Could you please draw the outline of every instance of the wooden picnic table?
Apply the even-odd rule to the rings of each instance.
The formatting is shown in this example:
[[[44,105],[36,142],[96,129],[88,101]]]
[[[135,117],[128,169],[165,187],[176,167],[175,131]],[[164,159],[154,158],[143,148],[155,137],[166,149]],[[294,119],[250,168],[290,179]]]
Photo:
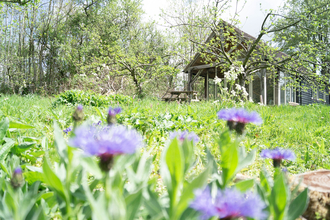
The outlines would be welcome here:
[[[197,95],[197,91],[173,91],[175,90],[168,92],[172,95],[168,98],[165,98],[166,101],[170,101],[179,100],[186,101],[188,100],[190,95]],[[188,96],[186,97],[180,97],[181,94],[185,94]]]

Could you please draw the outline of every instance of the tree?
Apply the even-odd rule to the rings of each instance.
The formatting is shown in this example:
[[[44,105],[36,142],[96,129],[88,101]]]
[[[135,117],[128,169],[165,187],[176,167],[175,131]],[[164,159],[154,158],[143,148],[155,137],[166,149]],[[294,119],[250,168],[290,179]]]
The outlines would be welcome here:
[[[330,1],[326,0],[311,1],[303,0],[288,0],[285,7],[282,10],[283,17],[275,22],[275,26],[286,25],[291,18],[301,18],[302,21],[291,27],[275,33],[274,42],[276,42],[280,49],[289,54],[299,54],[301,61],[305,63],[304,67],[316,73],[315,77],[321,80],[323,85],[329,85],[330,73],[330,55],[329,57],[330,51],[329,49],[330,45],[330,23],[329,19],[330,13],[329,9],[330,5]],[[320,86],[317,82],[315,86]]]
[[[316,72],[311,72],[306,63],[302,62],[305,57],[296,52],[288,55],[282,53],[276,48],[272,47],[261,39],[267,34],[272,34],[284,31],[296,26],[304,22],[313,22],[315,19],[312,14],[318,14],[324,16],[328,13],[328,8],[326,4],[320,4],[302,12],[299,16],[287,17],[273,11],[269,11],[265,17],[257,37],[255,38],[245,34],[234,26],[238,24],[238,20],[234,17],[227,22],[223,21],[221,18],[225,10],[221,10],[231,1],[223,1],[219,0],[204,6],[206,12],[202,13],[204,19],[198,18],[188,24],[184,22],[171,26],[173,27],[190,25],[204,27],[205,30],[211,30],[211,35],[206,42],[201,42],[197,41],[193,38],[188,39],[199,47],[199,51],[204,58],[204,63],[218,66],[225,72],[233,65],[243,68],[242,74],[237,77],[239,82],[243,87],[248,77],[252,77],[255,73],[266,68],[268,72],[272,72],[275,76],[279,69],[285,70],[295,76],[300,75],[311,81],[316,82],[318,78]],[[274,23],[281,18],[286,22]],[[181,19],[180,13],[176,16]],[[303,73],[300,71],[304,69]]]

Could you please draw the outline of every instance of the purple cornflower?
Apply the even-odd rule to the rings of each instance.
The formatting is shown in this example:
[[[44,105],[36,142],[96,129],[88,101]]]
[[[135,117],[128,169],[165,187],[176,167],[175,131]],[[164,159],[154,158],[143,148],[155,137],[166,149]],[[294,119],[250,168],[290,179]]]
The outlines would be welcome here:
[[[21,167],[17,167],[14,171],[12,175],[11,182],[11,186],[15,189],[16,189],[22,186],[24,183],[23,171],[22,171]]]
[[[112,116],[116,116],[116,115],[121,113],[122,111],[123,110],[119,107],[114,107],[116,108],[109,107],[108,114]]]
[[[224,191],[219,190],[216,196],[213,200],[209,189],[208,187],[203,190],[195,190],[195,198],[190,206],[197,211],[201,212],[201,219],[205,220],[211,218],[209,217],[215,216],[221,219],[234,219],[242,217],[246,217],[260,219],[267,219],[267,214],[262,210],[266,208],[265,204],[258,195],[251,192],[242,193],[235,189],[226,188]]]
[[[79,104],[75,110],[72,116],[74,122],[79,122],[83,121],[84,117],[83,108],[83,106]]]
[[[183,141],[186,139],[190,141],[193,141],[193,144],[195,144],[199,141],[199,137],[193,132],[189,132],[186,130],[184,131],[175,131],[170,133],[169,135],[170,139],[178,138],[178,140]]]
[[[239,109],[233,108],[229,109],[224,109],[220,110],[217,114],[218,118],[227,121],[227,124],[230,130],[236,130],[238,134],[242,134],[244,132],[245,124],[249,123],[253,123],[258,125],[262,124],[262,120],[258,113],[256,112],[249,112],[246,110],[242,108]]]
[[[101,125],[102,121],[101,120],[96,123],[93,123],[94,128],[96,126],[97,126]]]
[[[131,129],[127,129],[126,127],[121,125],[103,126],[90,126],[84,125],[74,129],[75,137],[69,140],[69,145],[76,147],[81,148],[86,154],[98,156],[100,159],[100,165],[101,169],[105,171],[109,171],[111,167],[114,156],[121,154],[133,154],[138,148],[142,146],[142,136],[136,131]]]
[[[68,132],[72,131],[72,128],[70,127],[67,128],[62,131],[66,134],[68,134]]]
[[[21,167],[17,167],[14,171],[14,174],[18,174],[21,175],[22,173],[22,168]]]
[[[108,125],[110,125],[115,124],[117,120],[116,119],[116,115],[120,113],[121,113],[122,109],[120,107],[116,107],[114,108],[110,107],[108,111],[107,121]]]
[[[274,148],[276,149],[264,149],[260,154],[261,157],[264,158],[268,158],[273,159],[274,167],[279,167],[283,159],[292,161],[295,160],[296,156],[295,156],[294,152],[288,149],[278,148]]]

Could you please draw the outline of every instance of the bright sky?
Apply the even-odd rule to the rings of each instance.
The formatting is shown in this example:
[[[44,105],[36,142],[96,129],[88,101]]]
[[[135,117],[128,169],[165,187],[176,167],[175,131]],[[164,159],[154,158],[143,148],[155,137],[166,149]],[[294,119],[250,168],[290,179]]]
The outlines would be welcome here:
[[[276,10],[279,6],[283,6],[285,0],[247,0],[244,8],[240,12],[239,18],[241,22],[240,28],[244,31],[253,36],[256,36],[260,30],[261,25],[266,15],[265,10],[274,9]],[[156,19],[160,13],[160,8],[167,8],[167,0],[143,0],[143,8],[149,17]],[[239,3],[239,6],[243,4]]]

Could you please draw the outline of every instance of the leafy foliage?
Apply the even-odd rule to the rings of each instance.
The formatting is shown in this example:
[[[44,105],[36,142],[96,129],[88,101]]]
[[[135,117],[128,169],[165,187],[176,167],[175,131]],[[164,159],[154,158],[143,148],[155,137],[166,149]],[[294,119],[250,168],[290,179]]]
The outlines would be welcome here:
[[[74,106],[78,105],[79,104],[87,106],[94,106],[96,107],[112,105],[126,105],[131,103],[132,102],[132,98],[128,96],[118,94],[116,95],[111,95],[107,96],[101,95],[92,91],[88,91],[72,90],[68,90],[56,96],[56,100],[51,104],[55,107],[61,104],[65,105]]]

